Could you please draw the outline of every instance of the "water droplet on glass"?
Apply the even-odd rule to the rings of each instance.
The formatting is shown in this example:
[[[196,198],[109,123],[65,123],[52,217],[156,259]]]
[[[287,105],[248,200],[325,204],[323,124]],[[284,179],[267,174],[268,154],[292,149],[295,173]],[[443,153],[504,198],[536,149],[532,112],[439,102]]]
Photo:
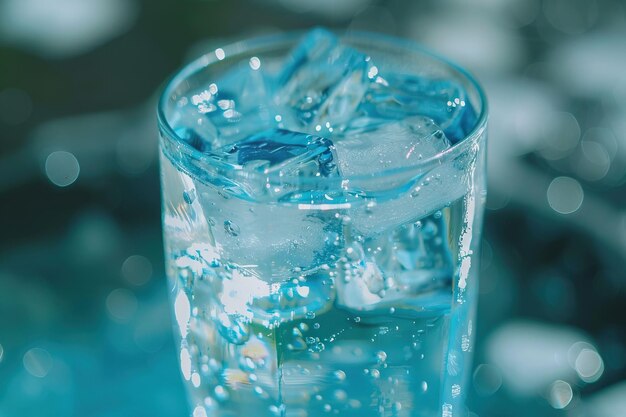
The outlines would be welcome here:
[[[191,205],[196,199],[196,192],[195,188],[193,189],[183,191],[183,199],[187,204]]]

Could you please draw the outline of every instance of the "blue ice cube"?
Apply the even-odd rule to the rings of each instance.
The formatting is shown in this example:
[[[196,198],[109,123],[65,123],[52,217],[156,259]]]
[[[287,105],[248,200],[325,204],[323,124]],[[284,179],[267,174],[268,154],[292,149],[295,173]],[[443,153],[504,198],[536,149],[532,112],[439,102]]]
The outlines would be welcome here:
[[[377,73],[369,57],[349,47],[340,44],[338,38],[328,31],[317,29],[309,32],[291,54],[278,77],[278,86],[275,102],[289,107],[294,110],[301,124],[308,130],[332,132],[333,125],[343,122],[352,117]]]
[[[327,177],[336,173],[336,166],[333,151],[333,143],[328,139],[313,135],[281,129],[270,129],[254,135],[228,146],[223,149],[225,159],[246,169],[252,169],[269,174],[276,173],[305,176]]]
[[[380,117],[394,119],[402,119],[411,115],[421,115],[430,117],[440,126],[452,143],[458,142],[470,132],[476,123],[477,117],[474,109],[466,96],[466,92],[459,84],[452,81],[401,74],[383,74],[384,79],[372,85],[360,109],[372,117]]]
[[[271,99],[274,88],[274,79],[264,72],[261,61],[257,56],[248,61],[242,62],[218,79],[193,94],[188,98],[189,104],[195,108],[195,114],[202,115],[206,124],[212,125],[215,132],[212,149],[243,139],[257,131],[278,127],[283,127],[292,117],[290,111],[275,104]]]
[[[341,279],[337,280],[337,306],[357,312],[381,313],[394,306],[396,314],[402,314],[404,310],[418,309],[428,311],[449,307],[451,280],[454,272],[453,257],[447,245],[448,233],[448,226],[441,211],[415,222],[409,222],[390,230],[385,234],[369,236],[360,243],[354,242],[350,245],[348,254],[344,257],[348,262],[343,272],[349,280]]]
[[[432,119],[422,116],[410,116],[401,121],[366,118],[353,120],[341,134],[334,137],[334,145],[337,158],[336,162],[342,175],[347,176],[369,175],[387,169],[415,166],[422,160],[433,156],[450,147],[450,142],[442,130]]]

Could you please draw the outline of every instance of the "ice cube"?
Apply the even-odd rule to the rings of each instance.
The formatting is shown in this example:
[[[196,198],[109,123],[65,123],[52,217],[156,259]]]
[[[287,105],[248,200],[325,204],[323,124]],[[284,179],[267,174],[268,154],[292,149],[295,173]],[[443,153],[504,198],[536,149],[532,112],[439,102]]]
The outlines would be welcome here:
[[[238,191],[247,197],[260,201],[283,201],[294,202],[290,196],[296,195],[305,202],[311,202],[305,197],[312,193],[303,193],[302,187],[316,188],[318,193],[330,188],[333,181],[319,181],[317,186],[313,186],[311,182],[328,177],[334,177],[339,180],[335,159],[333,144],[329,139],[313,135],[281,129],[271,129],[253,135],[243,140],[224,147],[213,153],[213,157],[227,164],[234,170],[243,171],[242,176],[246,175],[246,171],[257,175],[257,181],[239,180]],[[259,183],[258,177],[266,178],[263,183]]]
[[[371,175],[387,169],[408,167],[417,165],[420,161],[441,152],[450,147],[450,143],[442,131],[431,119],[421,116],[412,116],[403,120],[397,121],[389,121],[378,119],[358,119],[353,122],[339,135],[335,136],[334,143],[339,169],[343,176]]]
[[[468,167],[474,157],[469,150],[453,159],[451,157],[440,161],[427,160],[448,149],[450,144],[446,136],[431,119],[421,116],[414,116],[402,121],[387,121],[379,119],[358,119],[339,137],[334,137],[334,142],[337,164],[342,175],[348,177],[342,184],[347,192],[361,197],[364,204],[353,204],[348,211],[352,227],[358,235],[369,236],[390,231],[401,225],[418,220],[452,203],[465,195],[469,188]],[[376,181],[375,176],[384,169],[407,168],[405,173],[387,176]]]
[[[377,73],[369,57],[349,47],[340,44],[336,36],[329,32],[321,29],[317,29],[310,32],[292,52],[278,78],[279,85],[276,96],[276,102],[294,109],[302,126],[311,131],[332,132],[333,126],[346,121],[352,117]]]
[[[300,210],[295,206],[290,206],[242,201],[231,202],[228,193],[215,191],[207,194],[207,210],[213,224],[211,228],[219,247],[218,251],[224,261],[245,269],[265,281],[279,281],[295,278],[304,273],[334,262],[333,257],[340,243],[339,226],[334,218],[334,210],[321,214],[307,210]]]
[[[266,174],[275,173],[304,176],[325,177],[336,174],[336,167],[332,150],[332,142],[328,139],[313,135],[281,129],[271,129],[253,135],[243,140],[230,145],[223,149],[225,159],[246,169],[252,169]]]
[[[451,282],[453,274],[453,266],[452,255],[447,246],[448,229],[444,219],[439,215],[432,215],[418,222],[400,226],[388,234],[364,239],[363,243],[353,242],[349,245],[343,258],[346,262],[341,269],[341,275],[337,280],[337,306],[362,315],[391,311],[395,314],[404,315],[428,314],[432,311],[449,308],[451,296]]]
[[[438,124],[453,143],[463,139],[473,128],[477,119],[475,111],[469,100],[463,87],[454,81],[441,79],[436,79],[410,75],[389,73],[391,74],[384,74],[382,79],[372,85],[359,109],[363,111],[371,117],[381,117],[399,120],[411,115],[423,115],[431,118]]]
[[[252,304],[253,317],[267,326],[267,323],[274,323],[303,318],[311,314],[320,314],[331,307],[335,297],[335,290],[332,279],[325,270],[321,270],[316,273],[310,274],[299,278],[271,284],[269,295],[255,299]]]
[[[180,111],[173,116],[173,128],[177,136],[182,140],[201,152],[205,152],[211,150],[218,137],[218,130],[212,123],[194,109],[184,108],[188,106],[188,100],[186,99],[179,102]]]
[[[201,124],[204,130],[209,132],[210,139],[204,141],[202,148],[195,146],[202,151],[208,151],[244,138],[258,131],[275,127],[282,127],[288,124],[294,124],[292,112],[273,103],[271,99],[271,93],[274,89],[274,79],[265,73],[261,66],[261,62],[258,57],[254,57],[249,61],[242,62],[213,82],[195,92],[181,102],[184,109],[180,112],[186,114],[186,118],[181,125],[187,128]],[[193,145],[199,142],[191,140]],[[188,132],[183,134],[191,136]]]
[[[332,142],[327,139],[302,133],[276,129],[259,133],[222,149],[213,155],[240,173],[229,190],[218,184],[205,187],[198,195],[211,222],[211,230],[220,249],[222,257],[268,281],[293,278],[333,261],[333,257],[340,242],[340,219],[334,215],[340,210],[330,207],[326,210],[309,210],[296,204],[288,205],[275,203],[291,191],[299,189],[297,182],[301,180],[330,177],[334,176],[339,180],[332,152]]]

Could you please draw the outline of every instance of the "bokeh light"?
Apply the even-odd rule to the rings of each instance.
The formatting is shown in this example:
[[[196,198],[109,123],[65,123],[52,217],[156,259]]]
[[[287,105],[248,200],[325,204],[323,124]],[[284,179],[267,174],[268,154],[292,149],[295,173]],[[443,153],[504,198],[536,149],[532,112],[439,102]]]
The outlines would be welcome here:
[[[551,385],[549,393],[549,401],[552,406],[556,409],[564,409],[569,405],[573,398],[573,392],[572,388],[570,384],[566,382],[561,380],[557,380]]]
[[[575,364],[575,368],[580,378],[585,382],[591,383],[597,381],[602,376],[604,369],[603,361],[597,351],[590,349],[583,349],[576,358]]]
[[[33,376],[40,378],[46,377],[50,371],[53,365],[53,361],[49,352],[41,348],[32,348],[25,353],[23,357],[23,364],[25,369]]]
[[[473,383],[475,391],[482,397],[489,397],[496,393],[502,385],[502,377],[500,372],[497,367],[489,364],[480,364],[476,366],[473,376]]]
[[[584,199],[584,192],[582,187],[578,181],[569,177],[556,177],[550,184],[547,191],[547,196],[548,202],[551,208],[558,213],[563,214],[570,214],[576,212],[582,204]]]
[[[60,187],[65,187],[70,185],[77,180],[80,172],[80,166],[77,159],[72,153],[64,151],[55,151],[46,157],[45,166],[45,172],[50,182]]]
[[[5,0],[0,3],[0,40],[16,44],[45,56],[62,57],[85,52],[123,32],[129,28],[138,15],[138,4],[132,0]]]
[[[146,284],[151,279],[153,271],[152,264],[145,256],[137,255],[130,255],[123,263],[121,269],[122,275],[126,281],[134,285],[140,286]]]
[[[138,304],[137,298],[133,292],[127,289],[119,288],[112,291],[106,298],[106,305],[107,311],[112,319],[121,322],[129,321],[133,316],[137,310]]]

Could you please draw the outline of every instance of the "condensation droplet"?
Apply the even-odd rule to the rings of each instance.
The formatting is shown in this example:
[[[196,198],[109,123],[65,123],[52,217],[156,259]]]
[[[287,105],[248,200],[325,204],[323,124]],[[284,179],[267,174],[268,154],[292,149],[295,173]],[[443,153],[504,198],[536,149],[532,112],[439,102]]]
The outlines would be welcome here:
[[[187,204],[191,205],[196,199],[196,192],[195,188],[192,189],[183,191],[183,199]]]

